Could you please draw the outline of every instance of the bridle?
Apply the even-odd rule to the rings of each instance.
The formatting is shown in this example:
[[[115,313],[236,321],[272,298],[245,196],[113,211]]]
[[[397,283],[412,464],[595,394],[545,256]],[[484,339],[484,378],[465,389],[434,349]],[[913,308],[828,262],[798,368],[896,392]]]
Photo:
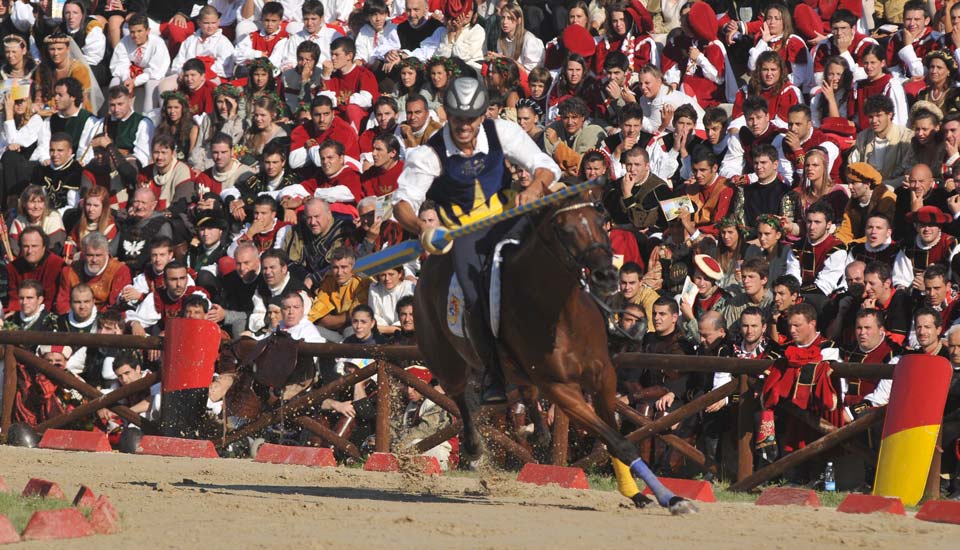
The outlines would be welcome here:
[[[561,214],[578,210],[585,208],[602,208],[599,202],[593,202],[583,201],[559,208],[553,212],[548,220],[553,226],[554,235],[564,253],[564,258],[557,258],[577,275],[579,280],[583,281],[582,271],[583,272],[585,260],[588,254],[598,249],[607,254],[612,255],[612,249],[609,244],[597,242],[592,243],[586,247],[580,254],[574,254],[564,240],[557,225],[553,223],[557,216]],[[551,248],[545,241],[543,244],[553,253]]]

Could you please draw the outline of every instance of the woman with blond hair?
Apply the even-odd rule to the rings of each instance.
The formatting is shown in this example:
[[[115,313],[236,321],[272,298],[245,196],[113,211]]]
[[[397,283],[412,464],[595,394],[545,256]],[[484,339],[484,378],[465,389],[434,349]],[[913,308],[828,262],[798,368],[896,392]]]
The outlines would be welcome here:
[[[525,28],[525,22],[522,8],[518,3],[511,1],[501,8],[499,33],[495,32],[488,36],[486,57],[488,62],[495,58],[506,58],[520,65],[525,73],[538,66],[543,58],[544,48],[543,42],[532,33]]]
[[[803,181],[795,191],[798,197],[795,214],[792,221],[785,224],[784,231],[789,237],[798,238],[803,235],[805,229],[802,225],[807,209],[815,203],[822,200],[831,206],[833,210],[833,218],[828,221],[839,227],[842,215],[849,200],[850,194],[846,187],[837,182],[831,181],[830,174],[833,163],[838,159],[832,159],[825,149],[820,147],[814,147],[806,153],[804,160],[804,176]]]

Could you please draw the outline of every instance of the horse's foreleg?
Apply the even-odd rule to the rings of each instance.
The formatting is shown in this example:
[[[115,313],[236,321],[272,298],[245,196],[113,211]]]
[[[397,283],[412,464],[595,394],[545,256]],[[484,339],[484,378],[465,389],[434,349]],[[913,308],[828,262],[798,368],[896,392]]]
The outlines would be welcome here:
[[[544,384],[541,388],[550,400],[562,408],[567,415],[595,433],[606,443],[611,455],[630,467],[631,472],[642,479],[654,494],[659,504],[670,509],[671,513],[676,514],[695,512],[696,508],[687,500],[677,496],[660,482],[657,477],[640,457],[634,445],[624,438],[612,427],[602,420],[587,404],[582,395],[578,384]]]
[[[543,446],[549,444],[551,440],[551,434],[539,406],[538,400],[539,392],[536,386],[529,385],[520,387],[520,392],[527,414],[534,426],[533,437],[529,439],[530,443],[536,446]]]
[[[476,423],[476,419],[480,409],[479,401],[476,397],[478,393],[468,388],[465,391],[452,397],[460,410],[464,436],[461,449],[461,458],[466,464],[478,460],[482,454],[482,441]]]
[[[618,458],[611,455],[611,461],[619,492],[627,498],[632,500],[638,508],[642,508],[652,502],[649,498],[642,494],[638,487],[628,466]],[[604,387],[594,395],[594,403],[598,416],[611,428],[617,429],[615,414],[616,398],[614,390],[615,382],[611,385],[606,378],[603,383]]]

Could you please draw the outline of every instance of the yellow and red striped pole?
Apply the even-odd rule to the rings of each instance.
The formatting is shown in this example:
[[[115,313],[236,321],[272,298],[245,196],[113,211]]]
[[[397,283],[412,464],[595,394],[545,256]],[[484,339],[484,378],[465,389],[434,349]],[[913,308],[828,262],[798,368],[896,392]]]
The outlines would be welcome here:
[[[953,369],[944,357],[921,354],[904,355],[895,368],[890,398],[886,413],[873,491],[874,495],[899,497],[906,506],[916,505],[922,497],[941,425],[945,403]]]

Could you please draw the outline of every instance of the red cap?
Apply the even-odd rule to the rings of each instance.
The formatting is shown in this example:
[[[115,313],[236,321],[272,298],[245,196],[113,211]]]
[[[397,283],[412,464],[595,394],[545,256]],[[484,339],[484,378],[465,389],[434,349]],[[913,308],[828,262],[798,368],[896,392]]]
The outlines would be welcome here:
[[[914,212],[910,212],[906,214],[906,221],[909,223],[919,223],[927,225],[941,225],[951,222],[951,217],[936,206],[927,205]]]
[[[470,12],[473,8],[474,4],[474,0],[447,0],[443,10],[445,20],[446,19],[455,19]]]
[[[723,275],[722,269],[718,261],[714,258],[705,254],[699,254],[694,257],[695,266],[706,276],[715,281],[719,281]]]
[[[587,29],[579,25],[569,25],[564,31],[562,35],[561,41],[564,46],[569,52],[576,53],[585,57],[590,57],[594,55],[596,50],[596,44],[593,37]]]
[[[426,367],[414,365],[407,368],[406,371],[410,374],[414,375],[425,383],[430,384],[433,378],[433,377],[430,371]]]

